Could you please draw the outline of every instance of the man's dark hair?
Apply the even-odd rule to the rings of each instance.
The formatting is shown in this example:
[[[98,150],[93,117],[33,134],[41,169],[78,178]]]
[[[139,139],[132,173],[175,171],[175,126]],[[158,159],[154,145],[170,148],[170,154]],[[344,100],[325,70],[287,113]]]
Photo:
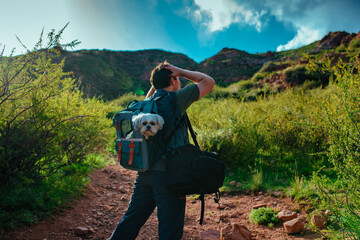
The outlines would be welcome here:
[[[167,87],[170,86],[171,79],[170,75],[173,73],[169,70],[164,68],[165,65],[170,64],[166,61],[163,61],[165,62],[159,64],[155,67],[151,73],[150,81],[152,85],[155,89],[162,89]]]

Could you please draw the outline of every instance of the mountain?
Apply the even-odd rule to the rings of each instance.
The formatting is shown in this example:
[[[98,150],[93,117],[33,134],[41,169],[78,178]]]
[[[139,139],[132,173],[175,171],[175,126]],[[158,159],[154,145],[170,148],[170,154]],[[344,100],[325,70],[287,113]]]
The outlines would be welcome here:
[[[79,80],[84,93],[88,96],[96,96],[108,100],[114,99],[125,93],[132,92],[143,95],[150,87],[149,79],[151,71],[157,64],[166,60],[180,67],[205,72],[214,78],[218,86],[226,87],[240,83],[245,80],[251,82],[250,88],[256,88],[260,89],[266,87],[280,91],[290,86],[296,86],[306,83],[311,87],[326,86],[328,79],[327,75],[317,75],[307,72],[305,66],[308,60],[303,56],[306,54],[317,62],[324,61],[328,56],[336,62],[339,58],[346,60],[352,54],[359,53],[360,45],[360,33],[330,32],[321,40],[298,49],[279,52],[270,52],[258,54],[252,54],[232,48],[224,48],[217,54],[199,63],[195,62],[184,54],[158,50],[126,51],[92,50],[68,51],[61,51],[62,57],[65,57],[65,71],[72,71]],[[232,89],[240,90],[236,86]]]
[[[160,50],[129,51],[87,50],[71,52],[65,51],[61,51],[62,57],[65,57],[65,71],[72,71],[81,83],[81,88],[86,95],[91,97],[94,96],[101,97],[107,100],[114,99],[125,93],[134,92],[142,94],[150,88],[150,84],[149,80],[151,71],[157,64],[166,60],[179,66],[195,70],[197,63],[183,54],[167,52]]]

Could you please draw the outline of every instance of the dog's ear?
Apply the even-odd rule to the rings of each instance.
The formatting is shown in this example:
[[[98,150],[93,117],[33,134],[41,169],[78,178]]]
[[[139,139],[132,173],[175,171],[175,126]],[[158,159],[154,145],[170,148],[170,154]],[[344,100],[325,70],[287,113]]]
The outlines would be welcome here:
[[[159,127],[159,129],[163,129],[162,128],[164,124],[164,121],[162,117],[160,115],[156,115],[156,118],[157,124]]]
[[[133,125],[135,130],[139,130],[141,127],[141,121],[142,117],[140,113],[139,115],[135,116],[134,115],[132,119]]]

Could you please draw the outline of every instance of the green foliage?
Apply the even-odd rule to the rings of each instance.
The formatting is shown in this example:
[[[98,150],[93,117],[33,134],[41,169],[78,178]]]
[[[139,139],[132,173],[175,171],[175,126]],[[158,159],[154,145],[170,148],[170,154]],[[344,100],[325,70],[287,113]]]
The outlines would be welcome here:
[[[143,101],[145,97],[141,95],[137,95],[132,93],[127,93],[116,99],[112,101],[111,102],[112,109],[111,112],[108,113],[107,117],[110,119],[119,111],[126,108],[128,104],[129,103],[134,100],[141,101]]]
[[[290,188],[287,193],[288,195],[296,198],[299,199],[301,198],[304,191],[305,185],[305,181],[304,177],[299,177],[296,173],[294,177],[291,181],[290,184]]]
[[[64,71],[71,71],[73,65],[79,66],[77,74],[86,78],[86,82],[81,82],[80,88],[84,94],[88,97],[98,96],[104,99],[108,100],[117,98],[121,94],[129,92],[140,85],[135,83],[134,79],[124,70],[109,63],[109,59],[104,55],[96,51],[95,52],[86,51],[88,52],[81,52],[76,55],[64,54],[70,58],[65,61],[70,62],[74,65],[65,64]]]
[[[95,164],[98,167],[103,166],[104,161],[103,157],[95,156],[90,156],[82,163],[74,163],[62,168],[56,173],[43,180],[40,184],[32,182],[24,183],[13,179],[6,185],[0,187],[1,196],[0,205],[0,229],[13,229],[25,224],[35,223],[39,219],[50,214],[60,206],[68,204],[71,199],[84,192],[84,186],[91,180],[86,176],[93,168]]]
[[[330,66],[330,61],[322,67],[334,73],[335,79],[331,82],[329,91],[323,103],[323,107],[325,126],[328,133],[329,148],[327,154],[337,175],[337,184],[324,175],[319,173],[313,178],[318,190],[317,192],[321,199],[320,206],[331,211],[333,217],[331,229],[336,231],[329,235],[334,238],[340,232],[342,237],[348,239],[360,239],[360,197],[359,193],[360,189],[360,143],[359,139],[360,133],[360,77],[359,73],[360,67],[360,62],[358,58],[354,58],[349,65],[341,61],[335,66]]]
[[[231,168],[249,169],[255,166],[277,172],[292,174],[297,168],[301,174],[309,174],[327,161],[325,156],[320,154],[326,147],[326,132],[320,119],[316,117],[320,109],[320,103],[324,97],[320,90],[314,90],[308,93],[290,91],[266,98],[260,98],[255,102],[245,102],[232,98],[215,100],[208,98],[195,103],[189,110],[189,116],[197,132],[200,145],[209,150],[219,151],[221,157],[227,164]]]
[[[266,63],[265,63],[261,69],[260,69],[258,73],[274,72],[275,71],[281,70],[290,65],[290,63],[284,62],[278,62],[270,61]]]
[[[256,169],[255,169],[252,174],[251,180],[250,183],[250,190],[254,191],[258,191],[262,189],[264,185],[264,178],[262,170]]]
[[[359,38],[355,38],[350,42],[349,47],[350,50],[355,50],[360,48],[360,40]]]
[[[46,213],[80,191],[81,187],[89,181],[86,175],[92,167],[101,165],[103,158],[88,158],[94,154],[98,155],[103,153],[109,140],[112,136],[111,121],[105,117],[112,107],[96,99],[88,99],[84,98],[71,74],[63,72],[64,60],[59,60],[59,48],[74,46],[75,42],[68,44],[60,44],[59,40],[64,28],[56,35],[53,29],[48,35],[49,42],[44,49],[38,49],[42,44],[42,34],[39,42],[33,51],[28,51],[26,55],[14,57],[0,57],[0,186],[1,193],[0,206],[1,218],[0,229],[35,220],[41,211]]]
[[[226,98],[231,97],[236,95],[236,92],[230,92],[227,87],[222,87],[217,85],[216,84],[210,94],[207,95],[206,98],[216,98],[214,99],[222,98]]]
[[[267,225],[270,227],[271,227],[276,223],[278,222],[278,218],[276,217],[277,213],[276,211],[271,208],[265,207],[260,207],[262,208],[254,209],[252,210],[249,216],[250,221],[255,224],[260,224]]]
[[[307,78],[306,71],[306,66],[304,65],[298,65],[296,66],[287,68],[284,72],[285,78],[288,83],[302,84]]]
[[[251,79],[247,80],[243,80],[233,84],[228,87],[228,90],[231,92],[235,92],[233,93],[239,92],[237,93],[244,92],[251,89],[253,86],[254,88],[254,81]]]

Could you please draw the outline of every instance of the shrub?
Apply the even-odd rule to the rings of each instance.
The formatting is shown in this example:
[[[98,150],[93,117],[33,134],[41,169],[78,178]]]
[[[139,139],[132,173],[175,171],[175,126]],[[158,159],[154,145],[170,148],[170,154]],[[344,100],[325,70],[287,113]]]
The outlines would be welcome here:
[[[22,223],[36,220],[38,211],[51,211],[53,207],[61,204],[71,196],[80,191],[81,187],[89,180],[85,177],[97,160],[87,158],[91,155],[103,153],[112,135],[110,128],[111,122],[105,117],[111,108],[95,98],[91,99],[84,98],[71,74],[63,72],[64,60],[59,59],[59,47],[73,46],[75,42],[63,45],[58,42],[64,29],[57,34],[52,30],[48,35],[49,42],[45,49],[36,49],[41,46],[42,40],[36,45],[34,52],[28,50],[27,54],[15,57],[0,57],[0,172],[0,186],[1,196],[8,196],[0,199],[0,207],[1,217],[0,228],[15,226]],[[25,213],[24,218],[18,217],[13,213]]]
[[[296,65],[298,66],[290,67],[284,70],[285,80],[287,80],[285,81],[293,85],[298,85],[302,84],[306,79],[307,81],[307,76],[306,72],[307,70],[305,65]]]
[[[277,213],[277,212],[271,208],[265,207],[260,207],[262,208],[254,209],[252,210],[249,216],[250,221],[255,224],[260,224],[267,225],[270,227],[274,225],[274,224],[278,222],[278,218],[276,217]]]
[[[359,49],[360,47],[360,39],[356,38],[355,38],[350,42],[349,47],[349,49],[354,50]]]
[[[319,90],[313,90],[308,93],[289,91],[265,98],[258,98],[253,102],[246,102],[235,99],[204,99],[192,105],[189,110],[189,117],[198,133],[200,145],[209,150],[220,152],[220,156],[230,168],[237,168],[248,169],[258,163],[258,167],[277,172],[288,173],[297,168],[300,174],[312,174],[312,171],[326,163],[326,158],[322,153],[326,146],[326,132],[320,119],[316,117],[320,110],[320,104],[324,94]]]
[[[323,66],[325,70],[333,72],[335,79],[330,84],[329,91],[323,104],[324,119],[329,143],[327,154],[337,175],[337,180],[335,183],[325,175],[318,173],[314,178],[321,201],[320,207],[330,210],[334,217],[332,223],[334,224],[328,228],[334,230],[330,235],[332,239],[336,239],[340,233],[341,238],[352,239],[359,239],[360,235],[360,198],[359,194],[360,188],[360,143],[359,139],[360,133],[360,77],[359,73],[360,67],[360,62],[358,58],[353,58],[349,65],[340,61],[336,66],[331,66],[330,61]]]
[[[246,91],[250,89],[254,86],[254,81],[253,83],[252,79],[247,79],[249,80],[242,80],[236,83],[232,84],[228,87],[228,90],[233,93],[244,91]]]

